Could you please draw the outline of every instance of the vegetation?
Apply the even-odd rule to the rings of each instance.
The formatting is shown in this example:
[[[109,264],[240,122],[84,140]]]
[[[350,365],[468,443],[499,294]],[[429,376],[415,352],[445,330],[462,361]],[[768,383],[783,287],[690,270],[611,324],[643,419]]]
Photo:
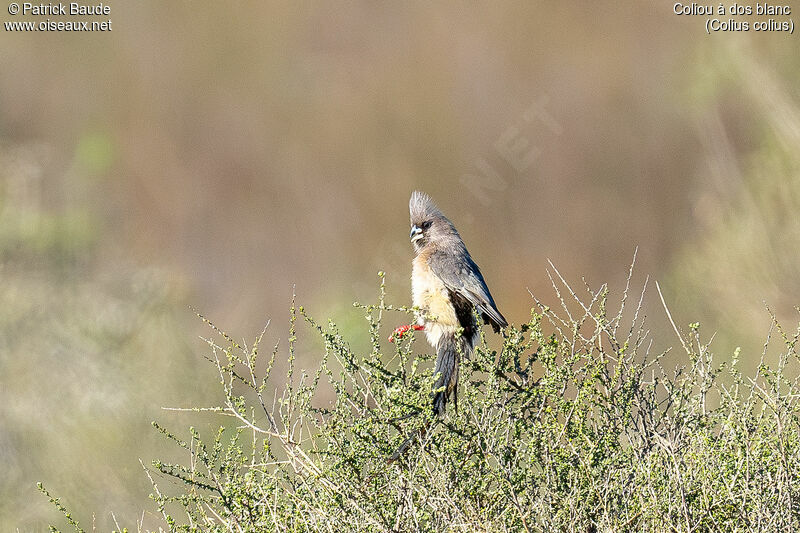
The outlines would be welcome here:
[[[223,2],[121,2],[113,15],[119,29],[103,35],[4,35],[0,84],[0,436],[0,531],[39,531],[68,524],[34,485],[41,479],[87,530],[109,531],[119,524],[144,530],[168,526],[147,493],[155,492],[137,460],[142,458],[164,496],[185,497],[191,488],[153,467],[151,459],[192,467],[191,454],[149,426],[152,419],[192,446],[191,424],[211,451],[220,424],[226,446],[241,422],[222,412],[162,412],[161,406],[225,406],[215,367],[198,356],[196,333],[206,325],[184,311],[191,302],[237,339],[259,332],[263,317],[276,317],[265,336],[256,374],[260,380],[277,338],[282,340],[264,395],[283,397],[287,366],[287,295],[296,282],[299,300],[328,332],[327,317],[333,317],[357,362],[372,352],[365,309],[349,307],[352,301],[377,302],[368,272],[390,266],[389,303],[407,303],[409,249],[405,238],[407,193],[418,186],[460,210],[459,227],[488,270],[492,291],[518,327],[530,319],[527,286],[568,323],[537,264],[554,256],[567,280],[608,281],[615,312],[632,243],[645,245],[636,267],[658,278],[679,328],[700,320],[703,343],[712,331],[715,367],[742,346],[736,369],[754,378],[770,321],[763,300],[790,329],[800,292],[800,261],[794,245],[800,238],[800,56],[795,35],[707,36],[695,17],[679,17],[650,3],[512,2],[463,8],[446,3],[316,5],[254,1],[242,10]],[[434,461],[435,447],[470,408],[471,389],[486,376],[465,366],[459,407],[433,428],[425,445],[415,442],[399,464],[373,466],[391,474],[417,460]],[[645,305],[656,358],[670,342],[678,348],[659,359],[667,374],[690,360],[670,330],[654,290],[648,290]],[[325,340],[298,314],[294,378],[307,368],[315,376]],[[383,311],[380,359],[395,372],[400,356],[383,338],[408,316],[398,311]],[[424,422],[420,417],[394,421],[389,451]],[[325,372],[310,403],[318,409],[335,401]],[[709,389],[708,406],[717,408],[718,385],[735,386],[727,366]],[[765,359],[774,370],[784,346],[776,330]],[[400,389],[426,403],[426,382],[407,382]],[[164,505],[177,525],[189,523],[180,501]],[[431,352],[418,334],[406,361]],[[542,348],[533,364],[536,380],[546,376]],[[558,332],[545,315],[538,326],[544,339]],[[501,338],[487,331],[488,349],[501,351]],[[257,399],[238,382],[236,392],[258,407]],[[272,453],[286,461],[279,441],[271,439]],[[332,354],[327,364],[337,377],[341,366]],[[242,450],[249,451],[252,434],[240,435]],[[582,309],[565,293],[576,318]],[[792,355],[784,375],[795,376]],[[527,526],[542,528],[531,513]],[[416,371],[431,371],[425,358]],[[235,351],[222,336],[217,345]],[[332,458],[312,455],[322,465]]]
[[[745,377],[738,369],[739,351],[730,363],[717,364],[696,323],[686,335],[673,323],[686,364],[669,371],[662,365],[666,351],[655,353],[641,311],[646,284],[632,306],[630,277],[617,311],[610,311],[607,286],[577,294],[553,267],[553,283],[562,309],[552,310],[535,299],[529,322],[506,330],[500,349],[491,349],[486,338],[462,367],[459,400],[442,419],[430,416],[431,355],[414,356],[413,333],[393,346],[382,341],[396,319],[418,311],[386,304],[382,273],[379,303],[356,306],[365,313],[372,349],[354,350],[332,321],[321,325],[301,307],[292,309],[288,346],[275,345],[270,354],[263,356],[264,332],[250,345],[238,342],[209,323],[214,332],[208,359],[218,370],[225,402],[211,410],[234,421],[210,436],[190,428],[185,437],[156,423],[155,427],[187,452],[188,460],[178,463],[154,461],[146,470],[164,530],[189,531],[791,531],[800,526],[800,435],[797,374],[799,329],[791,334],[774,321],[774,342],[768,338],[756,377]],[[325,342],[319,366],[309,373],[294,366],[297,331],[303,322]],[[398,461],[387,461],[404,439],[421,435]],[[287,355],[287,375],[272,376],[281,352]],[[776,363],[768,364],[771,344],[781,344]],[[330,387],[334,400],[321,400]],[[62,502],[50,497],[65,514]],[[73,516],[66,517],[80,531]]]

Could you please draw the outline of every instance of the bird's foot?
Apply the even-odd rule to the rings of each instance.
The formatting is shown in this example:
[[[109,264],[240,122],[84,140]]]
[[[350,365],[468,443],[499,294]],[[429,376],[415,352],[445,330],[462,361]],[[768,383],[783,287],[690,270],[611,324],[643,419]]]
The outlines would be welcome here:
[[[405,325],[397,327],[387,340],[394,343],[395,339],[401,339],[404,334],[411,330],[417,331],[424,330],[424,326],[416,324],[412,325]]]

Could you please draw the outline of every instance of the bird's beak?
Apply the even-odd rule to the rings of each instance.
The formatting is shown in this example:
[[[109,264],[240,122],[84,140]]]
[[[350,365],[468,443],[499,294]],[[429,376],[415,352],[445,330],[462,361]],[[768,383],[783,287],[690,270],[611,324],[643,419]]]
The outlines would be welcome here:
[[[423,233],[422,229],[415,225],[413,225],[411,229],[410,236],[411,241],[412,243],[422,238],[423,237]]]

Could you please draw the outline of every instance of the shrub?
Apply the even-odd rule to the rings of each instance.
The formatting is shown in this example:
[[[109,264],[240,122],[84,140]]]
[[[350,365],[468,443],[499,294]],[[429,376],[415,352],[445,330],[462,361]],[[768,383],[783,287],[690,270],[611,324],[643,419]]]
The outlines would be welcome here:
[[[263,333],[248,347],[213,326],[209,360],[217,367],[225,401],[214,411],[234,422],[207,436],[192,428],[185,439],[156,423],[158,429],[189,453],[188,463],[155,462],[145,470],[153,483],[153,498],[169,531],[792,531],[800,526],[800,431],[796,372],[798,331],[792,334],[773,324],[783,346],[776,365],[760,364],[756,377],[744,377],[738,370],[739,351],[729,363],[717,364],[696,323],[683,336],[673,322],[687,364],[666,371],[664,353],[654,353],[641,311],[644,287],[635,306],[629,305],[630,275],[617,312],[609,311],[606,285],[579,296],[554,268],[554,285],[561,307],[556,311],[536,300],[528,322],[506,330],[500,349],[491,349],[485,338],[461,368],[459,397],[438,420],[431,415],[432,355],[414,356],[413,334],[393,345],[385,343],[387,314],[412,315],[419,311],[386,304],[382,273],[378,303],[356,306],[364,312],[372,350],[354,351],[333,321],[321,325],[302,308],[292,307],[285,376],[272,376],[281,346],[263,356]],[[319,365],[312,373],[295,368],[296,329],[302,321],[325,342]],[[408,436],[413,442],[396,462],[387,461]],[[429,345],[418,342],[416,347],[430,354]],[[332,401],[319,391],[331,387]]]

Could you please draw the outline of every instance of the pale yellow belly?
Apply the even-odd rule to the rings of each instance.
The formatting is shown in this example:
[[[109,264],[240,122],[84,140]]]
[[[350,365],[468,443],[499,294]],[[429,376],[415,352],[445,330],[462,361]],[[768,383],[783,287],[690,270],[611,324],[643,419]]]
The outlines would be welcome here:
[[[421,257],[416,257],[413,263],[412,272],[412,295],[413,305],[420,308],[424,314],[417,321],[424,326],[428,340],[433,346],[437,345],[442,335],[447,334],[454,334],[459,325],[455,310],[450,302],[449,291],[438,277],[423,263]]]

